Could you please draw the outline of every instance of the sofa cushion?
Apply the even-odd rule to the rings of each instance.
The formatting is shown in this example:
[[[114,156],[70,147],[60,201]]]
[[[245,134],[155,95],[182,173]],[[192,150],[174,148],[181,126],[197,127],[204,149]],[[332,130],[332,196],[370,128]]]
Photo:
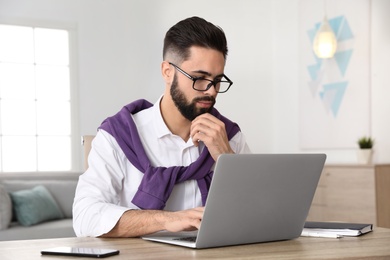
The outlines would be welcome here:
[[[28,226],[50,220],[59,219],[63,218],[64,216],[56,202],[48,190],[44,186],[40,185],[30,189],[26,190],[22,190],[10,193],[15,214],[16,214],[16,218],[20,224],[24,226]]]
[[[11,223],[12,215],[12,205],[10,197],[8,193],[2,185],[0,185],[0,230],[7,229],[10,223]]]
[[[45,186],[49,191],[61,209],[67,219],[72,217],[72,207],[76,188],[77,184],[77,180],[3,180],[2,183],[8,192],[12,192],[24,189],[30,189],[36,186],[41,185]]]
[[[22,226],[16,222],[11,222],[11,223],[8,229],[0,231],[0,241],[19,240],[34,239],[57,238],[74,237],[76,236],[73,229],[72,223],[72,219],[67,218],[67,219],[56,220],[45,222],[28,227]]]

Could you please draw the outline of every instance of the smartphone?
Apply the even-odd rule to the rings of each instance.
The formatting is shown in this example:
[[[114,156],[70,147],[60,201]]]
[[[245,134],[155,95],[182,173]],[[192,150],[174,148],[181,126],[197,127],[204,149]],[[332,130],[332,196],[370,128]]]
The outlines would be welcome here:
[[[102,258],[119,254],[119,250],[112,249],[90,248],[86,248],[64,247],[57,247],[55,248],[51,248],[42,250],[41,253],[43,255],[59,255],[72,256],[87,257]]]

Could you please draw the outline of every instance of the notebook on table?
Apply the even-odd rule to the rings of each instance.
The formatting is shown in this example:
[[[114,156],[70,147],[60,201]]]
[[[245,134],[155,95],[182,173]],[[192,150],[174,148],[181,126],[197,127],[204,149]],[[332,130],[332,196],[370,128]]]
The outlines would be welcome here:
[[[359,236],[367,233],[373,231],[373,224],[363,223],[359,223],[337,222],[321,222],[307,221],[304,226],[302,233],[304,235],[309,235],[314,232],[319,233],[317,234],[325,233],[329,234],[330,233],[336,234],[340,236]]]
[[[160,232],[142,237],[142,239],[195,248],[205,248],[284,240],[294,239],[300,236],[326,159],[326,154],[224,154],[219,157],[216,163],[214,173],[200,228],[197,232],[182,232],[176,233]]]

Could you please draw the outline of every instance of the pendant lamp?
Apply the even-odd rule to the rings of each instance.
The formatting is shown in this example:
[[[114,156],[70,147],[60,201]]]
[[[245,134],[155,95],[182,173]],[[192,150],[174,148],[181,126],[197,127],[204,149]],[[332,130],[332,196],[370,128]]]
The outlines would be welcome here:
[[[328,21],[326,16],[324,16],[323,22],[318,30],[314,39],[313,45],[313,49],[317,57],[326,59],[327,58],[332,58],[336,51],[337,47],[337,40],[335,35]]]

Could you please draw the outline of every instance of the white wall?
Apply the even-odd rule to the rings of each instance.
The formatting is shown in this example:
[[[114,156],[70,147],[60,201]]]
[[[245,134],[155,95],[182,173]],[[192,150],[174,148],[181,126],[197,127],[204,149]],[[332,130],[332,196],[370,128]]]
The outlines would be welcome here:
[[[80,134],[94,134],[103,119],[117,112],[121,107],[137,98],[146,98],[153,102],[160,96],[164,88],[159,69],[162,58],[162,43],[165,32],[176,22],[189,16],[196,15],[201,16],[223,28],[228,38],[229,50],[226,73],[234,82],[232,89],[218,97],[217,108],[223,113],[240,124],[254,152],[308,152],[300,150],[298,130],[299,115],[298,106],[299,63],[298,46],[298,12],[299,0],[248,0],[244,1],[226,0],[200,0],[195,3],[176,0],[81,0],[0,0],[0,21],[38,21],[70,24],[77,29],[78,55],[78,82],[80,113]],[[372,0],[372,133],[376,140],[376,161],[381,162],[390,162],[390,123],[387,116],[390,109],[389,94],[390,76],[386,69],[389,65],[390,18],[387,14],[390,9],[390,1],[382,0]],[[337,150],[335,151],[318,151],[328,153],[330,162],[355,162],[355,150]]]
[[[273,55],[272,59],[273,61],[272,79],[274,91],[272,108],[274,112],[273,115],[272,133],[273,152],[289,153],[299,151],[299,134],[298,130],[299,116],[299,91],[299,57],[298,53],[299,49],[298,24],[299,26],[298,8],[299,0],[291,0],[289,1],[281,0],[274,1],[273,26],[273,36],[272,34],[273,47],[272,51]]]

